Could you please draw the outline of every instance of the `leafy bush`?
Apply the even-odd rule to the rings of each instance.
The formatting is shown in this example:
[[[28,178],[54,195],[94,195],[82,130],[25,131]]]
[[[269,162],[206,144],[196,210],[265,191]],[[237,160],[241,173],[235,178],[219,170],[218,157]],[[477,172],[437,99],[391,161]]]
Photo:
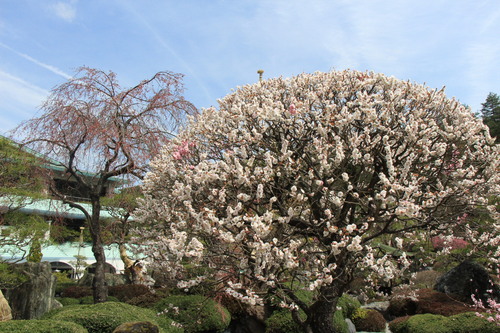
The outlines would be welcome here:
[[[12,321],[0,322],[0,332],[3,333],[21,332],[40,333],[89,333],[83,326],[72,322],[55,320],[10,320]]]
[[[134,321],[148,321],[161,327],[163,333],[172,332],[182,332],[182,330],[172,325],[172,321],[167,319],[160,319],[156,317],[155,313],[151,310],[137,307],[123,303],[115,302],[107,302],[103,303],[88,305],[74,305],[61,308],[50,312],[44,315],[41,319],[62,320],[73,322],[81,325],[87,329],[89,333],[112,333],[114,329],[122,323]]]
[[[124,285],[110,286],[108,290],[110,296],[114,296],[119,300],[123,302],[139,296],[147,294],[151,291],[149,289],[146,285],[130,284],[126,284]]]
[[[347,323],[344,316],[343,317],[343,312],[342,310],[338,310],[334,313],[333,318],[333,324],[335,331],[335,332],[344,333],[349,333],[349,331]]]
[[[63,297],[59,298],[55,298],[64,306],[66,306],[80,304],[80,299],[73,298],[67,297]]]
[[[266,321],[266,333],[302,333],[303,329],[294,321],[291,314],[289,310],[278,310],[273,313]],[[333,318],[333,324],[335,332],[342,333],[349,333],[348,326],[341,310],[339,310],[334,313]],[[305,315],[301,315],[301,319],[305,319]]]
[[[376,310],[359,308],[354,311],[352,319],[355,326],[357,330],[364,331],[374,332],[385,331],[386,321],[382,314]]]
[[[303,331],[301,327],[293,320],[290,310],[278,310],[273,312],[273,313],[270,317],[266,319],[266,333],[302,333]]]
[[[344,318],[348,318],[352,319],[353,314],[355,310],[361,307],[361,305],[359,301],[355,298],[347,294],[343,294],[339,299],[336,307],[340,307]]]
[[[428,314],[424,314],[412,316],[405,320],[396,320],[390,323],[389,327],[392,333],[410,333],[414,332],[423,333],[498,333],[500,330],[497,325],[477,316],[472,312],[467,312],[448,317],[440,315]]]
[[[61,295],[61,297],[80,298],[87,296],[92,296],[92,288],[87,286],[83,286],[73,285],[62,290]]]
[[[161,289],[154,290],[154,292],[150,291],[148,293],[126,300],[125,302],[132,305],[147,308],[153,308],[155,304],[164,298],[171,295],[168,289],[163,288]]]
[[[154,307],[158,312],[166,316],[183,325],[186,332],[221,331],[225,330],[229,326],[231,318],[229,311],[212,299],[199,295],[176,295],[167,297],[158,302]]]

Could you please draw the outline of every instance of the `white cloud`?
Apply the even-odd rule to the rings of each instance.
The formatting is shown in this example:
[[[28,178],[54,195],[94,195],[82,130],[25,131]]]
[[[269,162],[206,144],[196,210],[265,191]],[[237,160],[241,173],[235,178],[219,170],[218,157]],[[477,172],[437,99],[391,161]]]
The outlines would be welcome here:
[[[33,63],[54,73],[68,80],[72,78],[70,75],[61,70],[54,66],[46,64],[26,54],[19,52],[4,44],[0,42],[0,46],[5,48],[28,60]]]
[[[0,111],[0,133],[5,133],[21,123],[23,121],[33,117],[37,110],[49,94],[49,91],[32,84],[20,78],[0,70],[0,100],[5,101],[9,101],[7,104],[3,105]]]
[[[14,100],[15,102],[24,104],[29,106],[38,107],[45,98],[49,95],[49,91],[32,84],[22,79],[10,74],[0,70],[0,96],[8,96],[9,100]]]
[[[68,22],[72,22],[75,19],[76,15],[76,1],[74,0],[69,2],[70,3],[60,1],[52,5],[52,8],[57,16]]]

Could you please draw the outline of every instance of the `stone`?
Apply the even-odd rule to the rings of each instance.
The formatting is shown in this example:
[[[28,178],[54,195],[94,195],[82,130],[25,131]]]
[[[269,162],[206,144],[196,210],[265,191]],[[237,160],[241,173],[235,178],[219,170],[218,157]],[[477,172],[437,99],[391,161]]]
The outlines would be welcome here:
[[[353,322],[348,318],[346,318],[345,321],[347,323],[348,333],[357,333],[356,328]]]
[[[491,298],[498,302],[500,301],[500,289],[493,281],[484,267],[477,263],[470,261],[465,261],[443,275],[437,280],[434,290],[448,294],[452,294],[459,297],[464,301],[470,301],[472,295],[484,302]]]
[[[141,321],[143,322],[130,322],[124,323],[118,326],[113,332],[114,333],[157,333],[159,332],[159,328],[155,325],[150,322],[146,321]]]
[[[5,297],[8,301],[12,310],[12,315],[13,319],[37,319],[53,308],[55,300],[55,294],[56,278],[52,273],[51,267],[49,262],[31,263],[33,262],[25,262],[14,266],[14,270],[22,273],[28,277],[28,280],[15,288],[7,290]]]
[[[363,305],[362,306],[363,308],[376,310],[382,313],[384,313],[388,308],[390,304],[390,302],[388,301],[377,301],[379,302],[374,302]]]
[[[0,322],[7,321],[12,319],[12,312],[10,307],[1,290],[0,291]]]

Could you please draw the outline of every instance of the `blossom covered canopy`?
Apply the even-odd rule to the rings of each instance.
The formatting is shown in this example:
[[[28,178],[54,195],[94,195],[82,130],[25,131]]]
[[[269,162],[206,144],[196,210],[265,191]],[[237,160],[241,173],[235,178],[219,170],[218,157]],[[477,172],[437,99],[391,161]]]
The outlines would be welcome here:
[[[453,225],[469,206],[486,204],[485,198],[492,193],[498,193],[498,150],[483,124],[474,118],[470,111],[456,100],[447,98],[443,92],[371,72],[340,71],[326,73],[305,74],[287,79],[272,79],[243,87],[219,101],[220,107],[206,109],[170,142],[153,162],[144,184],[145,195],[137,214],[141,226],[139,238],[146,244],[155,244],[147,254],[155,263],[176,274],[182,271],[185,260],[211,267],[219,267],[230,292],[250,302],[261,301],[256,292],[266,286],[275,291],[281,288],[294,301],[299,302],[289,291],[296,284],[324,294],[330,284],[350,282],[356,267],[367,267],[386,278],[393,277],[398,266],[386,257],[377,257],[370,243],[386,233],[408,238],[411,232],[425,228],[432,230]],[[400,268],[408,264],[403,256],[398,264]],[[397,238],[394,243],[401,245],[403,239]],[[499,230],[497,221],[491,230]]]

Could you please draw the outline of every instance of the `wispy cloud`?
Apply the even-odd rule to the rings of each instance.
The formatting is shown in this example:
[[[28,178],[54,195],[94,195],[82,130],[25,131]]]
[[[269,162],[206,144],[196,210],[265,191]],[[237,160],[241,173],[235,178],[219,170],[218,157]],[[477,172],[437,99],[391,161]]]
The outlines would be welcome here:
[[[19,56],[37,65],[50,71],[55,74],[61,76],[66,79],[70,79],[73,77],[72,76],[68,74],[54,66],[44,63],[26,54],[20,52],[0,42],[0,46],[11,51],[15,53]]]
[[[76,16],[76,0],[73,0],[69,2],[64,2],[60,1],[52,5],[51,7],[57,16],[68,22],[73,22]]]
[[[0,92],[3,96],[3,94],[10,97],[9,98],[28,105],[38,106],[42,100],[46,98],[47,95],[49,95],[49,91],[32,84],[20,78],[0,70]]]
[[[6,133],[11,130],[21,122],[24,119],[30,118],[43,102],[49,94],[49,91],[32,84],[20,78],[0,70],[0,101],[9,101],[8,104],[2,105],[2,109],[0,111],[0,133]]]

